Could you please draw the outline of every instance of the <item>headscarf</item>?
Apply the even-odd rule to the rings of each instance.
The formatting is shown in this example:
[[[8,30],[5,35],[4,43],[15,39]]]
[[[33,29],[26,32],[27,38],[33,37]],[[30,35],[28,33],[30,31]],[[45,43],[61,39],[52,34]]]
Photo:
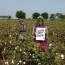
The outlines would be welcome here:
[[[44,27],[44,18],[41,16],[40,15],[37,19],[35,26],[35,30],[34,28],[35,31],[37,26],[38,26],[39,20],[42,20],[42,27]]]
[[[19,22],[22,21],[23,23],[23,19],[20,19]]]

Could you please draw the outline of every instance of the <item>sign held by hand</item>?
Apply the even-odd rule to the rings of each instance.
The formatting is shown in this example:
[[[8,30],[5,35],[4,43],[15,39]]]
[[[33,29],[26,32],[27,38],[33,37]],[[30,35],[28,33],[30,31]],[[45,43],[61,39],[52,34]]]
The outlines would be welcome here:
[[[36,40],[45,40],[45,28],[36,28]]]

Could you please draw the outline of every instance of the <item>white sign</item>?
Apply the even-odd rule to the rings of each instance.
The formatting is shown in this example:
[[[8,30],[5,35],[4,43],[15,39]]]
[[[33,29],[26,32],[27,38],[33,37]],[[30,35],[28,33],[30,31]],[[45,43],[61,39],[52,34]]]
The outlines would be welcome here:
[[[45,40],[45,28],[36,28],[36,40]]]

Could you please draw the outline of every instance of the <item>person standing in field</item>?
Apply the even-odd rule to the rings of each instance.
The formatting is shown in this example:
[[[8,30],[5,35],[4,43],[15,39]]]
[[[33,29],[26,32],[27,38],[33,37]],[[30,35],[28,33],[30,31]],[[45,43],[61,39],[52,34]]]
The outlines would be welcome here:
[[[19,34],[19,39],[23,41],[26,39],[25,33],[26,31],[26,26],[23,19],[20,19],[19,22],[19,26],[18,30]]]
[[[40,49],[38,50],[43,51],[47,50],[46,49],[47,41],[48,35],[48,31],[47,27],[44,23],[44,18],[41,16],[40,15],[37,19],[35,26],[33,26],[33,33],[35,37],[34,40],[34,41],[37,45],[39,42],[39,47]],[[36,40],[36,28],[45,28],[45,40]]]

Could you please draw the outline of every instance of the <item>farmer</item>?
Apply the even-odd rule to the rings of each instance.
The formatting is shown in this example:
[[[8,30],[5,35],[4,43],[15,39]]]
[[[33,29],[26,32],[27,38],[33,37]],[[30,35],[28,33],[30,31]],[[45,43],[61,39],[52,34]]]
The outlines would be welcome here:
[[[39,47],[40,49],[38,50],[43,51],[47,50],[46,49],[47,41],[48,34],[48,30],[46,25],[44,25],[44,18],[41,16],[40,15],[37,19],[35,26],[33,26],[33,33],[35,37],[34,40],[34,41],[37,45],[39,42]],[[36,40],[36,30],[37,26],[39,28],[45,28],[45,40]]]
[[[19,26],[18,30],[19,34],[19,39],[23,41],[26,39],[25,34],[26,30],[26,26],[23,19],[20,19],[19,22]]]

